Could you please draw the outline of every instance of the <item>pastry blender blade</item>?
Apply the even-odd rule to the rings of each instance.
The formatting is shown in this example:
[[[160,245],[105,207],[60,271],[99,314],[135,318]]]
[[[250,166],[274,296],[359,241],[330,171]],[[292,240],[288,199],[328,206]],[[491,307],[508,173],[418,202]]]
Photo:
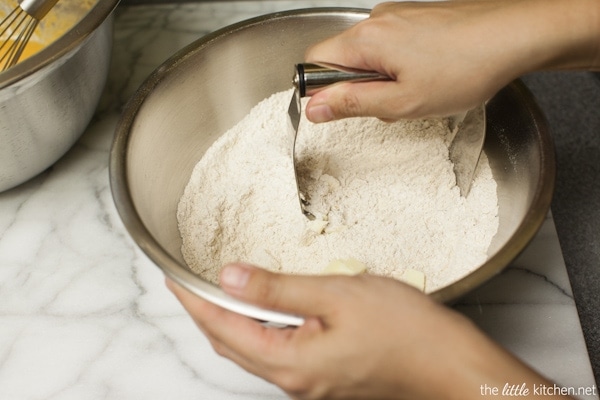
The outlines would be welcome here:
[[[380,74],[375,72],[352,69],[330,64],[317,64],[304,63],[295,65],[293,80],[294,91],[292,97],[288,110],[289,130],[292,143],[292,151],[293,167],[299,202],[303,214],[312,221],[315,217],[307,208],[309,204],[308,197],[300,190],[296,161],[296,140],[301,117],[302,109],[301,98],[313,95],[323,88],[332,84],[339,82],[345,82],[350,81],[354,82],[380,80],[389,80],[389,77]]]
[[[300,190],[298,174],[296,166],[296,140],[302,112],[301,98],[313,95],[325,87],[338,82],[360,82],[380,80],[390,80],[389,77],[376,72],[352,69],[336,65],[303,63],[295,65],[293,80],[294,91],[288,110],[289,130],[292,143],[292,154],[294,174],[300,206],[304,215],[311,220],[315,218],[313,214],[307,208],[309,204],[308,197]],[[449,158],[453,165],[457,185],[460,191],[461,196],[467,197],[469,193],[485,139],[486,118],[485,113],[485,105],[483,104],[462,114],[450,117],[450,127],[454,132],[454,136],[449,147]]]

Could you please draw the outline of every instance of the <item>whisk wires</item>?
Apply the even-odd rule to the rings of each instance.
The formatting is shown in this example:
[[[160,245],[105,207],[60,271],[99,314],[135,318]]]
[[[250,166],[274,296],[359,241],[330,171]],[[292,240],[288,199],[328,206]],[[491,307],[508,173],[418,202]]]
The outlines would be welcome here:
[[[17,7],[7,16],[0,22],[0,71],[4,71],[17,63],[37,26],[39,21],[31,16],[21,8]]]

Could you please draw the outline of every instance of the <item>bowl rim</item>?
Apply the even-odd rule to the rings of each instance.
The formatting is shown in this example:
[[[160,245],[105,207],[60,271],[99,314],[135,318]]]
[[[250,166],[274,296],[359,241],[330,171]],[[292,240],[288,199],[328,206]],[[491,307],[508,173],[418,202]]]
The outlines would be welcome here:
[[[55,41],[46,46],[40,51],[12,67],[0,73],[0,90],[26,78],[62,57],[74,49],[80,44],[103,23],[117,6],[120,0],[97,0],[96,4],[86,14],[82,19],[64,34]]]
[[[368,17],[369,9],[338,7],[324,7],[291,10],[271,13],[241,21],[215,31],[200,38],[176,52],[151,73],[129,100],[117,125],[110,153],[109,166],[109,176],[113,200],[125,226],[138,246],[167,276],[198,296],[230,310],[261,320],[286,325],[300,325],[303,321],[302,317],[275,311],[262,309],[240,301],[225,294],[219,287],[204,280],[181,266],[156,240],[146,227],[136,210],[127,183],[127,163],[126,158],[131,130],[138,112],[145,100],[155,88],[173,68],[220,37],[242,29],[276,19],[282,19],[307,15],[323,15],[341,13],[345,15],[354,14],[363,17]],[[514,260],[526,247],[541,227],[548,213],[553,195],[556,172],[554,146],[545,116],[534,100],[533,95],[520,80],[516,80],[502,89],[512,91],[515,95],[522,99],[527,111],[536,125],[542,148],[548,152],[540,154],[540,178],[536,186],[532,201],[532,206],[513,234],[498,252],[492,256],[478,269],[451,284],[428,294],[437,301],[447,303],[453,302],[498,274]]]
[[[524,106],[536,127],[537,136],[540,140],[540,148],[544,150],[540,152],[540,176],[531,200],[531,206],[521,222],[512,235],[501,248],[478,268],[449,285],[430,293],[435,300],[446,303],[453,303],[471,291],[481,286],[500,273],[523,252],[540,229],[550,210],[555,188],[556,174],[556,156],[554,143],[546,117],[530,91],[521,79],[516,79],[498,92],[498,94],[505,90],[509,90],[513,96],[521,99]]]

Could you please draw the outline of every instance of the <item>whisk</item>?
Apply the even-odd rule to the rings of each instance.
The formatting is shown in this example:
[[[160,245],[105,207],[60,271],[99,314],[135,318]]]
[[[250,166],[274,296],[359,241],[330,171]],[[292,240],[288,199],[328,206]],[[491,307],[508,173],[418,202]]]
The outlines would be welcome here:
[[[58,0],[18,0],[18,7],[14,8],[0,23],[0,71],[4,71],[17,63],[36,28],[39,22],[54,6]]]

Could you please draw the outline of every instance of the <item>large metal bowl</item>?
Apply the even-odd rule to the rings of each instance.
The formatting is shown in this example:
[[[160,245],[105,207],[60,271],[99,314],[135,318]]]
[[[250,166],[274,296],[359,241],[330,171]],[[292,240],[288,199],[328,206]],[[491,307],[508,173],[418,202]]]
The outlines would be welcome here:
[[[218,289],[190,271],[180,254],[181,241],[176,218],[177,205],[195,165],[212,143],[247,114],[254,105],[271,94],[291,87],[291,70],[294,63],[302,61],[305,49],[311,44],[347,28],[369,15],[365,10],[335,9],[309,9],[268,15],[233,25],[202,38],[176,54],[153,73],[130,100],[119,123],[111,152],[110,175],[113,196],[120,215],[131,235],[144,252],[170,277],[197,295],[233,310],[264,320],[295,324],[301,323],[301,319],[254,308],[227,297]],[[549,209],[554,186],[555,168],[553,147],[544,118],[529,93],[521,83],[515,82],[504,89],[489,102],[486,150],[498,186],[499,208],[499,229],[490,246],[488,261],[469,275],[432,293],[433,298],[449,303],[496,275],[522,251],[540,227]]]
[[[81,136],[92,117],[104,88],[109,68],[112,43],[112,12],[119,0],[98,0],[89,8],[82,8],[80,0],[62,0],[55,7],[54,13],[67,12],[72,13],[81,12],[81,16],[68,14],[77,21],[71,29],[55,41],[49,44],[38,53],[0,74],[0,162],[0,192],[9,189],[37,175],[58,160]]]

